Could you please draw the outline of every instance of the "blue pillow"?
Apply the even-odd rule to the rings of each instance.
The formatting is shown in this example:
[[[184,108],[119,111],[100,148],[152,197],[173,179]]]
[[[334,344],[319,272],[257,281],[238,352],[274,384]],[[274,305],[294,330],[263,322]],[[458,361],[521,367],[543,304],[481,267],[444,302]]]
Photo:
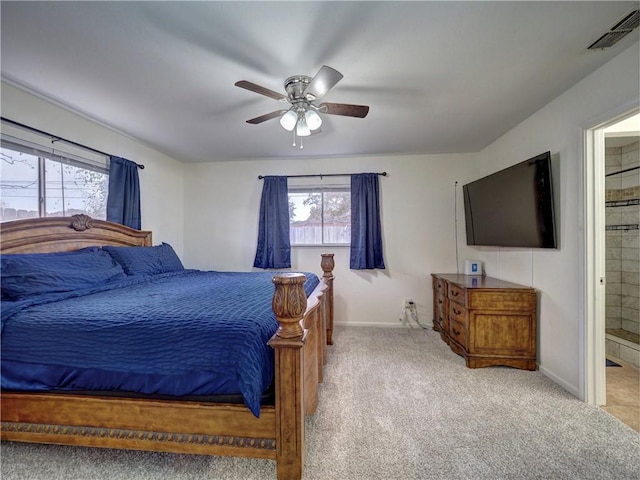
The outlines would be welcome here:
[[[46,294],[72,291],[101,285],[107,282],[126,277],[122,268],[111,256],[97,247],[90,247],[78,251],[66,252],[26,254],[8,254],[0,256],[0,267],[2,294],[2,300],[22,300],[32,296]]]
[[[124,271],[127,275],[149,275],[184,270],[184,266],[170,244],[162,243],[161,245],[149,247],[125,247],[107,246],[103,247],[122,267]]]

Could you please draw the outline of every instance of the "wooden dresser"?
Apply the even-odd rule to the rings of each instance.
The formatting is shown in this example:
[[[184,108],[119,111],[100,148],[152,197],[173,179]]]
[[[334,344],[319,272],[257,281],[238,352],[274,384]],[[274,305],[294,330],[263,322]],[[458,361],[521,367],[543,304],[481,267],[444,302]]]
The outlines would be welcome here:
[[[453,274],[432,274],[434,308],[433,327],[454,352],[464,357],[468,367],[473,368],[497,365],[501,365],[530,370],[536,370],[536,357],[537,291],[532,288],[488,277]]]

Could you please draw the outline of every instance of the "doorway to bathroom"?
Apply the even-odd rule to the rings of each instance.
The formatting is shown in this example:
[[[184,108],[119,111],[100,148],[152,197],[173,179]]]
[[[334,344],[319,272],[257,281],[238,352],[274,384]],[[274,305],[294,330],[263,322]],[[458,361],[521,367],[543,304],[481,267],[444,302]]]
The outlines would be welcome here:
[[[638,145],[640,138],[640,115],[636,107],[634,111],[620,110],[593,128],[586,130],[584,171],[585,241],[584,299],[586,324],[583,338],[585,342],[584,386],[585,400],[599,406],[640,432],[640,335],[640,242],[638,226],[640,222],[640,156]]]

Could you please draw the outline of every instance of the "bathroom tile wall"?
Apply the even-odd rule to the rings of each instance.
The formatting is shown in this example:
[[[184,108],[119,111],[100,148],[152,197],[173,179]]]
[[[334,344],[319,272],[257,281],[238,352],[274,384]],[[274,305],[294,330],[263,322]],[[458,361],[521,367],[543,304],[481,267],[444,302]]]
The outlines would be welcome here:
[[[606,329],[621,329],[635,335],[640,334],[640,239],[638,227],[640,220],[640,170],[636,169],[628,172],[606,177],[606,270],[607,283],[606,288]],[[639,141],[620,147],[606,147],[606,174],[612,173],[639,166],[640,162]],[[608,335],[607,352],[619,358],[627,357],[637,365],[638,350],[629,351],[624,342],[620,345],[612,345]]]

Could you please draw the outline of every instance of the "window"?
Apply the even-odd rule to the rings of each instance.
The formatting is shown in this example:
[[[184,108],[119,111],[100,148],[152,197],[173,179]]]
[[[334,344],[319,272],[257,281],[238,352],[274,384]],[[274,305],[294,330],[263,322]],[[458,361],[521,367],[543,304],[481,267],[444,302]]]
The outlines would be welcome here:
[[[290,226],[290,240],[292,246],[311,245],[349,245],[351,237],[351,217],[350,186],[342,187],[289,187],[288,191]]]
[[[0,149],[0,222],[23,218],[51,216],[68,216],[80,213],[84,213],[98,219],[106,219],[106,205],[108,190],[108,170],[106,158],[95,160],[68,153],[45,151],[42,146],[3,134]]]

